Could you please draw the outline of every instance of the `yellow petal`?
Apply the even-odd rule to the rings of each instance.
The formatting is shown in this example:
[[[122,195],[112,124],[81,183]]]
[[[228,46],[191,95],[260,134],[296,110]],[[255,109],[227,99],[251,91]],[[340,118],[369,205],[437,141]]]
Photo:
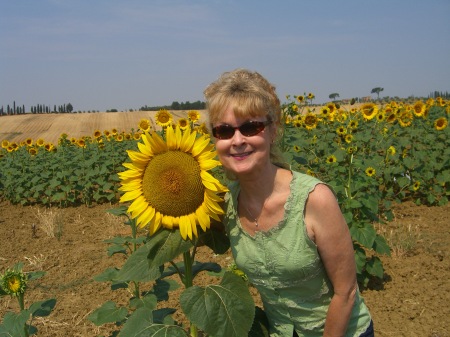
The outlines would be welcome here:
[[[189,152],[194,144],[196,139],[197,133],[198,132],[194,131],[190,133],[189,132],[185,132],[183,135],[183,137],[180,144],[180,150],[184,151],[185,152]]]
[[[157,154],[168,151],[167,150],[167,145],[165,141],[155,132],[153,132],[149,141],[154,152],[156,154]]]
[[[194,157],[202,153],[202,152],[210,142],[210,138],[208,137],[200,137],[200,138],[195,141],[197,142],[195,142],[191,152]]]
[[[132,214],[132,218],[134,219],[135,218],[143,212],[144,212],[149,205],[148,204],[145,198],[141,195],[135,199],[128,208],[128,212]]]
[[[160,213],[158,212],[156,212],[154,217],[151,220],[149,224],[149,235],[153,235],[155,233],[160,229],[161,225],[161,221],[162,217]]]
[[[135,191],[130,191],[125,193],[120,199],[120,201],[121,203],[129,201],[135,199],[141,195],[142,193],[142,191],[140,190],[133,190]]]
[[[176,150],[177,148],[177,142],[174,129],[171,127],[167,127],[166,130],[166,140],[167,146],[169,150]]]
[[[189,219],[191,223],[192,232],[193,236],[198,237],[197,224],[197,222],[195,213],[192,213],[188,214]]]
[[[210,170],[220,165],[219,161],[211,159],[209,160],[198,160],[201,170]]]
[[[125,170],[127,171],[119,172],[118,175],[121,180],[124,180],[132,178],[139,178],[142,176],[142,172],[137,170]]]
[[[137,223],[137,224],[139,227],[143,227],[149,223],[155,215],[155,210],[153,207],[149,206],[139,217]]]
[[[140,152],[132,150],[127,150],[128,155],[133,162],[135,162],[143,164],[147,164],[150,160],[149,156],[145,155]]]
[[[185,216],[181,216],[180,219],[179,227],[180,231],[180,234],[185,241],[186,239],[186,238],[188,234],[188,227],[190,227],[190,223],[189,219]]]
[[[153,155],[153,154],[150,147],[146,146],[144,143],[138,142],[137,144],[140,151],[142,153],[149,157],[152,157]]]
[[[123,191],[125,192],[143,188],[142,187],[141,180],[135,179],[127,179],[126,181],[122,181],[121,184],[121,185],[118,189],[119,191]]]
[[[209,229],[210,227],[210,218],[204,209],[204,207],[203,205],[198,208],[197,207],[196,213],[198,221],[203,231],[206,231],[208,227]]]

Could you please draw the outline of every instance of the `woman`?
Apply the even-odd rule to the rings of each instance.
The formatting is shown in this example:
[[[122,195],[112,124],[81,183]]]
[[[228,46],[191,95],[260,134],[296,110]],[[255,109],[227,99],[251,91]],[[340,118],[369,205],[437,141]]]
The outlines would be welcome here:
[[[370,314],[359,293],[356,278],[356,269],[352,242],[347,225],[340,210],[334,194],[328,186],[315,178],[287,169],[278,163],[275,143],[281,123],[281,108],[274,86],[258,73],[242,69],[223,74],[219,79],[208,86],[205,91],[210,124],[215,141],[219,159],[227,173],[234,181],[227,196],[224,223],[230,238],[232,251],[237,267],[244,271],[261,296],[269,322],[271,336],[373,336],[373,331]]]

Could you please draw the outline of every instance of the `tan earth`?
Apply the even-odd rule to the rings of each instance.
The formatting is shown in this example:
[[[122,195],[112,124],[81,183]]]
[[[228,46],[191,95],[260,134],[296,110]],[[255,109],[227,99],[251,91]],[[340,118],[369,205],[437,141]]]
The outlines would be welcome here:
[[[43,278],[30,282],[26,295],[26,305],[39,300],[57,298],[57,304],[50,316],[36,319],[33,323],[38,329],[38,336],[58,337],[63,336],[93,336],[106,335],[114,329],[111,325],[98,327],[87,320],[87,316],[107,300],[113,300],[122,305],[127,305],[130,294],[126,290],[112,291],[109,284],[95,282],[92,277],[99,274],[108,267],[121,266],[124,260],[119,256],[108,257],[106,253],[107,245],[104,240],[117,235],[129,235],[127,226],[121,225],[121,220],[104,211],[116,206],[101,205],[90,208],[83,206],[72,208],[47,210],[37,206],[14,206],[5,201],[0,203],[0,271],[19,261],[24,262],[25,271],[42,270],[47,273]],[[376,336],[385,337],[396,336],[439,337],[450,336],[450,281],[450,242],[449,219],[450,205],[439,207],[417,206],[408,202],[395,207],[395,220],[380,227],[393,247],[393,257],[382,257],[386,273],[383,282],[375,282],[367,289],[363,289],[362,293],[371,311],[374,320]],[[232,261],[229,254],[216,256],[203,247],[197,255],[199,261],[214,261],[226,268]],[[8,311],[18,311],[17,301],[7,296],[0,299],[0,318]],[[48,236],[46,229],[50,227],[46,220],[60,218],[60,238]],[[202,272],[195,279],[196,285],[205,285],[218,280]],[[179,291],[175,291],[167,303],[162,303],[163,307],[177,308]],[[179,321],[185,320],[179,309],[174,317]],[[149,283],[144,288],[149,289]]]

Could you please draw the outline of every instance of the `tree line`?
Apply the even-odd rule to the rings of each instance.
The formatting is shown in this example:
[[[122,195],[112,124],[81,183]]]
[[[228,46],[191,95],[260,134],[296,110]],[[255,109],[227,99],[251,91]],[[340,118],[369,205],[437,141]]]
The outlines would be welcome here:
[[[157,111],[162,109],[171,110],[201,110],[206,109],[206,103],[204,102],[199,101],[193,102],[185,101],[187,102],[181,102],[174,101],[171,105],[159,106],[149,106],[145,105],[138,110],[143,111]]]
[[[38,104],[34,106],[31,106],[29,111],[33,114],[54,113],[73,113],[73,105],[70,103],[66,103],[68,104],[58,105],[59,106],[54,105],[52,110],[51,106],[42,104]],[[0,111],[0,115],[20,115],[26,113],[25,105],[16,105],[16,103],[14,100],[12,107],[8,104],[5,109],[3,105],[1,106]]]

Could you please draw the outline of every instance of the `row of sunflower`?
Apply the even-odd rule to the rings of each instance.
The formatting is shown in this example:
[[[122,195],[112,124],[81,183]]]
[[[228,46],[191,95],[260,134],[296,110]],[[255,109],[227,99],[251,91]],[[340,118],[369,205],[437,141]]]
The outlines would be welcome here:
[[[386,242],[376,231],[373,224],[393,219],[392,203],[410,200],[418,204],[441,205],[448,203],[450,178],[450,149],[448,121],[450,110],[450,102],[442,99],[419,101],[409,104],[397,102],[391,102],[384,104],[366,103],[358,106],[350,105],[347,110],[332,102],[324,106],[315,108],[301,102],[295,98],[283,107],[286,125],[282,140],[284,151],[294,168],[317,177],[330,184],[334,189],[354,240],[359,274],[366,283],[371,275],[382,276],[381,262],[377,256],[366,257],[366,251],[371,250],[379,254],[390,253]]]
[[[198,123],[200,116],[198,111],[189,111],[186,118],[181,118],[175,122],[171,113],[166,110],[160,110],[155,117],[155,123],[145,118],[140,121],[137,129],[130,132],[120,132],[116,129],[100,131],[96,129],[91,136],[84,136],[79,138],[69,137],[66,133],[62,133],[56,145],[39,138],[35,141],[30,138],[18,143],[2,140],[0,151],[0,197],[16,204],[31,204],[40,203],[47,205],[67,206],[81,204],[89,205],[93,203],[116,202],[119,198],[119,182],[118,173],[126,169],[121,165],[128,159],[127,150],[136,150],[139,142],[145,133],[157,128],[164,128],[168,125],[178,126],[182,129],[195,128],[201,133],[207,132],[205,126]]]

